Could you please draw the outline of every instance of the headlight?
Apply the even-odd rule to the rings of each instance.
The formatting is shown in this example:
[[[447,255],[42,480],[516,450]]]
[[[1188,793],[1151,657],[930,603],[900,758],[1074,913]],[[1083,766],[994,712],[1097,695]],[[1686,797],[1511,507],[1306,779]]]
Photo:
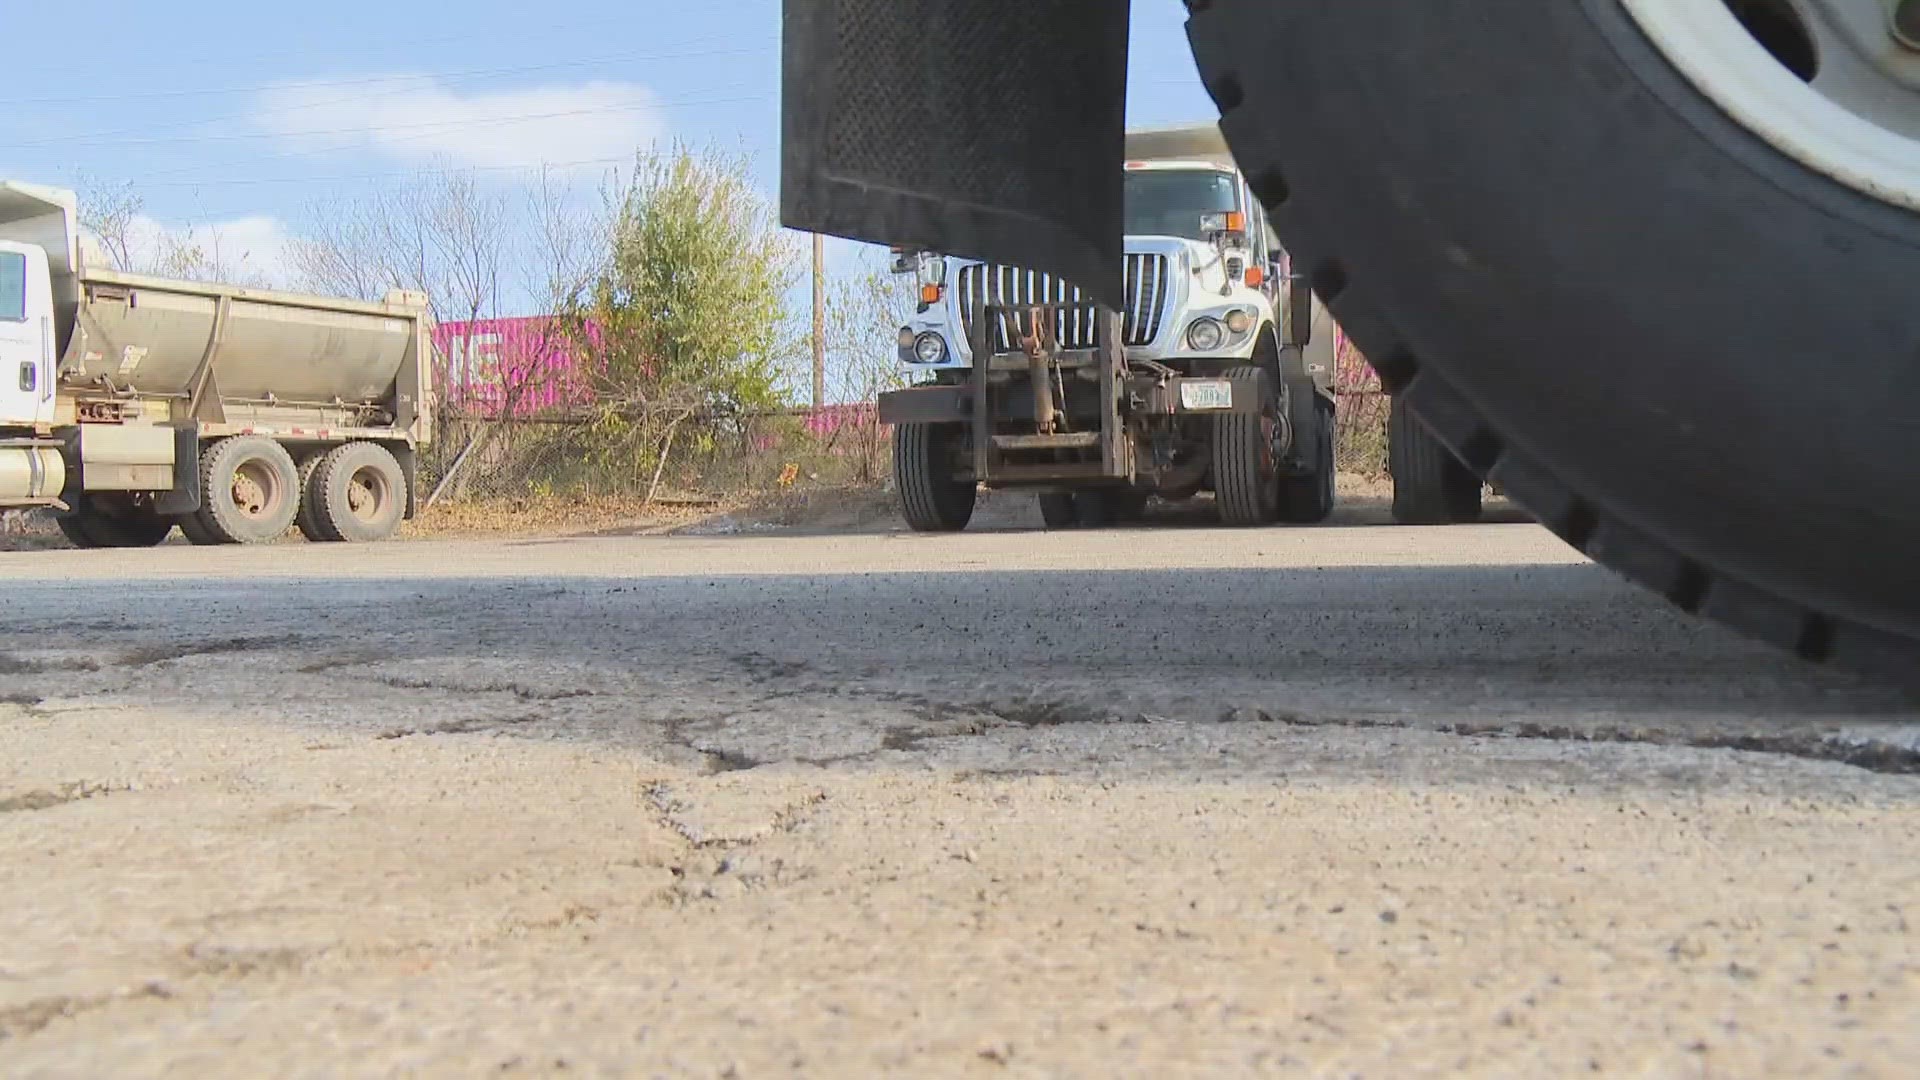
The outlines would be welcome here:
[[[1219,348],[1225,343],[1226,331],[1221,321],[1208,317],[1203,317],[1194,321],[1189,328],[1186,335],[1188,346],[1195,351],[1208,352]]]
[[[1228,328],[1235,335],[1245,334],[1251,327],[1253,319],[1250,313],[1242,309],[1236,309],[1228,314],[1225,321]]]
[[[934,364],[945,360],[947,355],[947,347],[943,338],[935,333],[929,332],[921,334],[915,341],[913,346],[916,359],[921,363]]]

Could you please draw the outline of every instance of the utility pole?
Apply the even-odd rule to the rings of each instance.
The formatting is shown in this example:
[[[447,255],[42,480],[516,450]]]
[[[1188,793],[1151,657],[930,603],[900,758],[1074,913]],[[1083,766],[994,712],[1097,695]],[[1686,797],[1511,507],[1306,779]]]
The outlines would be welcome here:
[[[815,233],[813,237],[813,337],[812,341],[813,357],[813,405],[816,411],[825,406],[825,360],[826,352],[824,258],[824,242],[821,234]]]

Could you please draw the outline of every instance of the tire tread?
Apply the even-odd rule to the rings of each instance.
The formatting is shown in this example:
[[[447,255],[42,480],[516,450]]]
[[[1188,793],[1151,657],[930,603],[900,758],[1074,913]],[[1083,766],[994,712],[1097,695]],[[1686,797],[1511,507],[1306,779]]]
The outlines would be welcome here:
[[[1674,605],[1786,650],[1809,662],[1831,662],[1881,678],[1920,694],[1920,641],[1818,610],[1746,582],[1677,551],[1656,536],[1632,528],[1545,465],[1513,447],[1434,370],[1424,367],[1378,306],[1340,272],[1323,276],[1338,289],[1322,290],[1322,268],[1340,266],[1334,252],[1299,248],[1288,238],[1295,262],[1316,267],[1315,285],[1334,317],[1375,367],[1390,390],[1423,384],[1407,403],[1414,414],[1430,422],[1437,438],[1536,520],[1597,563],[1662,594]],[[1260,102],[1247,102],[1233,64],[1243,30],[1234,21],[1255,5],[1190,4],[1189,39],[1206,87],[1235,87],[1235,95],[1214,94],[1224,132],[1242,169],[1256,179],[1283,175],[1284,163],[1259,133]],[[1286,221],[1311,212],[1297,191],[1257,190],[1278,232],[1287,237]]]

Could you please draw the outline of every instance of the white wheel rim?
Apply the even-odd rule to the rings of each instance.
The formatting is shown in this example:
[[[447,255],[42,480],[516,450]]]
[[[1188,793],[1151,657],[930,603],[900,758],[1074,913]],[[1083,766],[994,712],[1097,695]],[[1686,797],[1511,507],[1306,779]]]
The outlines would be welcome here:
[[[1920,210],[1920,141],[1863,118],[1801,80],[1766,51],[1721,0],[1619,0],[1659,50],[1706,96],[1744,127],[1804,165],[1875,198],[1911,210]],[[1793,5],[1809,24],[1824,31],[1823,12],[1798,3]],[[1884,81],[1896,98],[1914,92],[1888,75]],[[1887,48],[1897,48],[1890,33],[1885,35]]]

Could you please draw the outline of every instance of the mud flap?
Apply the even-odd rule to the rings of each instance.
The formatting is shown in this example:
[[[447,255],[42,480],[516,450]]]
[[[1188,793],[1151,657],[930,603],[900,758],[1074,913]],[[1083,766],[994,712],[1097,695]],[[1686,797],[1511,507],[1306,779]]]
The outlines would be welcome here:
[[[1120,0],[785,0],[781,223],[794,229],[1027,267],[1063,276],[1112,307],[1123,307],[1122,172],[1130,1]]]
[[[175,450],[173,488],[155,497],[154,508],[157,513],[169,516],[191,513],[199,509],[203,500],[201,485],[199,424],[187,423],[174,428]]]

